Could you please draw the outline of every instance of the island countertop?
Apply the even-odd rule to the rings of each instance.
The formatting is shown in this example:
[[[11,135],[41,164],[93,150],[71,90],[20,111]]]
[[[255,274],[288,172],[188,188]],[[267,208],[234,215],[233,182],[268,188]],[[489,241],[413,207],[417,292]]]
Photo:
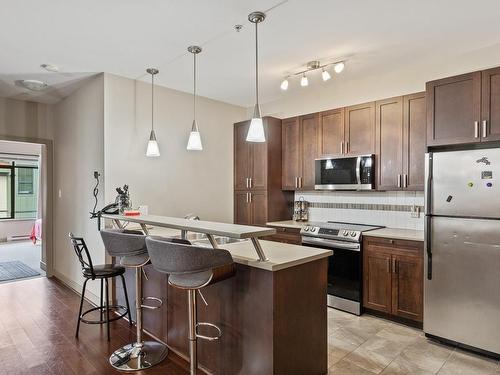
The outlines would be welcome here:
[[[272,241],[260,240],[261,245],[268,258],[266,262],[259,261],[258,257],[254,250],[253,245],[248,239],[242,241],[218,245],[222,249],[228,250],[236,263],[269,271],[277,271],[327,257],[333,254],[331,250],[290,244]],[[149,230],[150,235],[166,237],[179,237],[180,233],[179,230],[159,227],[150,227]],[[205,241],[204,246],[210,246],[205,239],[190,239],[195,246]],[[127,228],[134,229],[140,229],[140,227],[131,226]]]

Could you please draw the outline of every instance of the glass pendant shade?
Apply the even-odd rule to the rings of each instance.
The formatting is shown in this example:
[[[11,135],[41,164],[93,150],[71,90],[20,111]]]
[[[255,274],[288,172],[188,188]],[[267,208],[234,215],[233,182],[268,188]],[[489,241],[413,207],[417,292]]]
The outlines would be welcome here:
[[[201,136],[196,123],[196,120],[193,120],[193,123],[191,131],[189,137],[187,146],[187,150],[196,150],[200,151],[203,150],[202,142],[201,140]]]
[[[266,142],[265,134],[264,130],[263,121],[261,117],[259,105],[255,105],[254,114],[251,120],[249,128],[246,139],[246,141],[251,142]]]
[[[159,147],[157,142],[156,137],[154,130],[151,130],[150,137],[150,138],[147,145],[146,156],[151,157],[159,157],[160,155]]]

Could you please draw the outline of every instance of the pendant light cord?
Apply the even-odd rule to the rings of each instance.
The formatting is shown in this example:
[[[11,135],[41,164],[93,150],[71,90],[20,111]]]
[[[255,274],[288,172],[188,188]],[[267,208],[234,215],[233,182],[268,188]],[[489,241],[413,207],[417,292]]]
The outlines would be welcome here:
[[[154,129],[154,75],[153,73],[151,74],[152,78],[152,95],[151,104],[152,112],[151,110],[152,118],[152,132]]]
[[[196,121],[196,57],[197,53],[195,53],[193,54],[194,58],[194,62],[193,77],[193,109],[194,121]]]
[[[258,60],[258,22],[256,22],[255,25],[255,42],[256,52],[255,56],[256,68],[256,104],[258,107],[259,103],[259,79]]]

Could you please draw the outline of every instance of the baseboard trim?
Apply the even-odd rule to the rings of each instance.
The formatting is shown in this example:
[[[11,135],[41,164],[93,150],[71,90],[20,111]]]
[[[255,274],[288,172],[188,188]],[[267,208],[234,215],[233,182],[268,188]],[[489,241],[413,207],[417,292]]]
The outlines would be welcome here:
[[[53,276],[75,292],[76,293],[81,296],[82,286],[72,280],[71,280],[59,272],[55,270],[53,272]],[[91,292],[87,287],[87,289],[85,295],[85,299],[92,304],[96,306],[101,304],[100,303],[100,297]]]

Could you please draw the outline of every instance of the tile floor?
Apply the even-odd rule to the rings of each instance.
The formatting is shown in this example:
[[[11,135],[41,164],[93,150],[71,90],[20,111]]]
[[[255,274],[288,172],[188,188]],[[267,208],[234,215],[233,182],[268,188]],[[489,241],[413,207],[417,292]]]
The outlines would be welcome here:
[[[431,341],[426,339],[422,331],[365,314],[359,317],[328,308],[328,331],[329,353],[328,362],[329,370],[328,374],[349,375],[371,375],[375,374],[392,375],[408,374],[425,375],[429,374],[452,375],[470,375],[495,374],[500,375],[500,366],[499,361],[476,355]]]

